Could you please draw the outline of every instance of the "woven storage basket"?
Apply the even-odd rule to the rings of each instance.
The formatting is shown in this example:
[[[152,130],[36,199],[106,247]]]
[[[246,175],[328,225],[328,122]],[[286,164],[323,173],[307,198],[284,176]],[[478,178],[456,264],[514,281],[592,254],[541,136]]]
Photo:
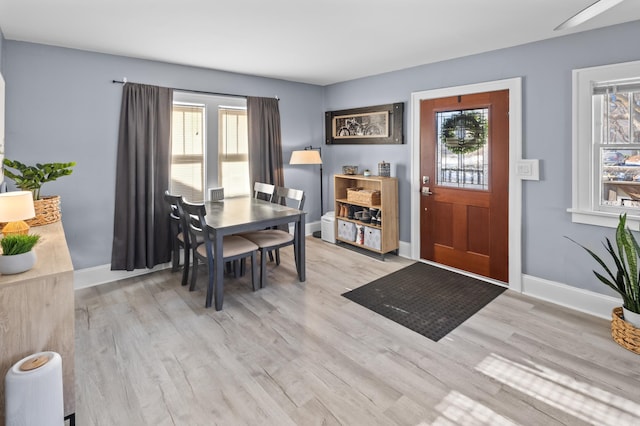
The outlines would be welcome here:
[[[380,191],[376,190],[365,189],[359,188],[347,188],[347,201],[357,203],[372,205],[380,205]]]
[[[56,222],[61,220],[60,201],[60,196],[44,196],[39,200],[34,200],[34,205],[36,217],[25,221],[29,226],[40,226]]]
[[[620,345],[629,350],[637,354],[640,354],[640,329],[623,320],[623,312],[622,307],[617,307],[613,309],[611,326],[613,339]]]

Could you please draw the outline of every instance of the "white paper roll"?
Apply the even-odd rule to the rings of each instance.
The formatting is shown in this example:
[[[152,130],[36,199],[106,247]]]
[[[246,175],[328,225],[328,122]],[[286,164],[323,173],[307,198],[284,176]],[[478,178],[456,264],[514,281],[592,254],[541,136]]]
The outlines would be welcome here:
[[[55,352],[40,352],[24,358],[12,366],[5,376],[5,406],[6,426],[59,426],[64,424],[63,386],[62,377],[62,363],[61,356]]]

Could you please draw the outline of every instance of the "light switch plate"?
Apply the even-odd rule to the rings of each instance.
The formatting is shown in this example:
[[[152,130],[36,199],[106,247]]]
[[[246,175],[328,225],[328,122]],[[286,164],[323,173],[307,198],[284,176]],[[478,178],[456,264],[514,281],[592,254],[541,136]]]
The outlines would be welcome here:
[[[516,174],[520,179],[527,180],[539,180],[539,159],[521,159],[516,162]]]

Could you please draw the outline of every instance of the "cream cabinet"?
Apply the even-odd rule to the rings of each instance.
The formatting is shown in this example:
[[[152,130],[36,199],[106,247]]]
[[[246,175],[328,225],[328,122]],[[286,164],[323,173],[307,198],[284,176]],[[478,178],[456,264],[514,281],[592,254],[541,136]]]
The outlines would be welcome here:
[[[61,221],[52,224],[30,228],[30,233],[41,235],[41,239],[34,248],[37,258],[35,265],[31,270],[16,275],[0,275],[0,425],[4,425],[4,377],[11,366],[23,358],[34,353],[44,351],[53,351],[59,353],[62,359],[64,404],[65,417],[75,413],[74,344],[74,299],[73,268]]]

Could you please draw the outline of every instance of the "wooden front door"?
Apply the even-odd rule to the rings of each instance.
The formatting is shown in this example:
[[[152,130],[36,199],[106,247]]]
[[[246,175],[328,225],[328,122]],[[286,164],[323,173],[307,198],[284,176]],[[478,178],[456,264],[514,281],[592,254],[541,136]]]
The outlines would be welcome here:
[[[421,258],[502,281],[508,283],[509,117],[509,90],[498,91],[426,100],[421,101],[420,122],[421,211]]]

